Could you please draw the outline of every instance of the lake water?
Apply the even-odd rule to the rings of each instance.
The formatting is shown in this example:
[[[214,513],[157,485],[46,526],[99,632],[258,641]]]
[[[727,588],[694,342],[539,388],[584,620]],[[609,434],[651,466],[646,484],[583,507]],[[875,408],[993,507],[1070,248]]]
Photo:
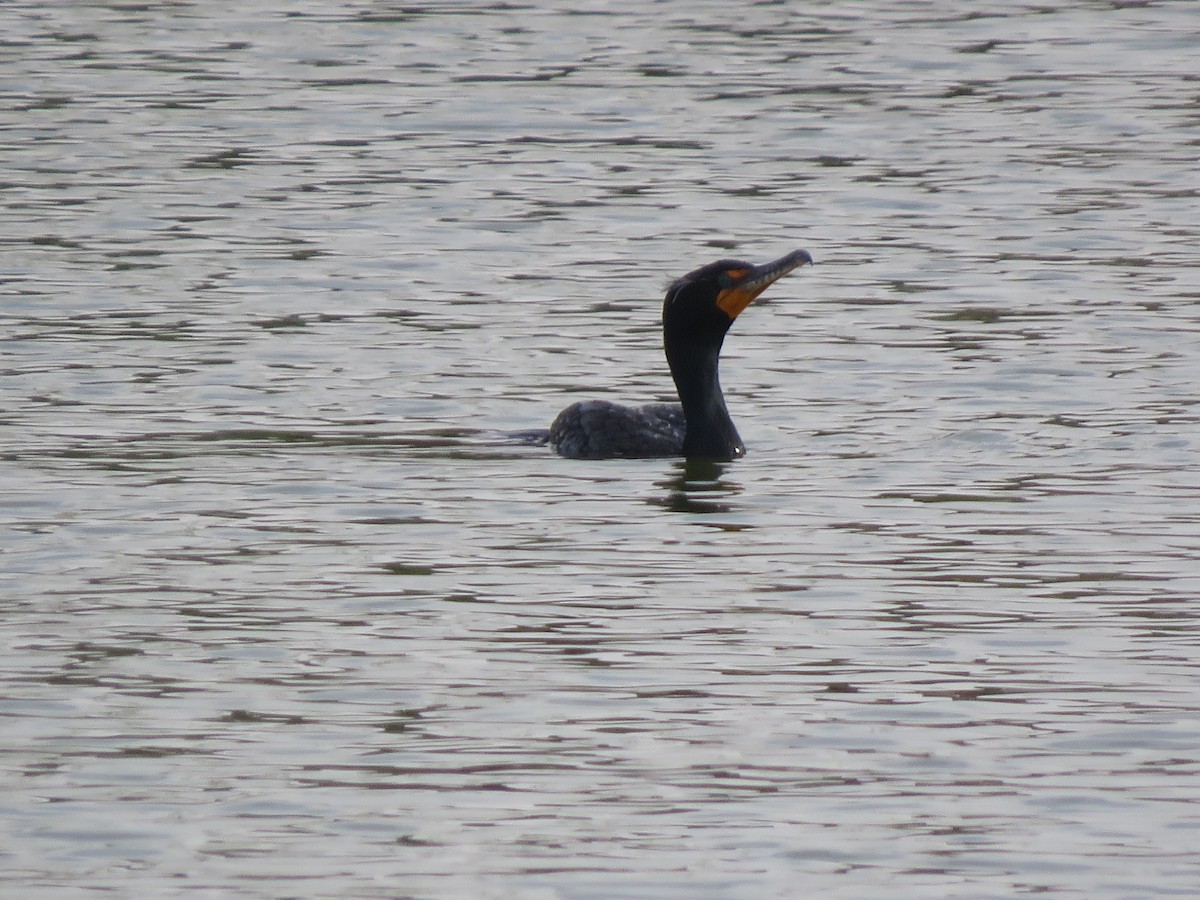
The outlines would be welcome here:
[[[1200,15],[1190,2],[956,3],[333,3],[270,4],[6,2],[0,10],[0,533],[0,892],[5,896],[631,898],[1193,896],[1200,885],[1200,97]],[[766,261],[800,246],[817,260],[777,284],[740,318],[727,341],[722,380],[749,455],[733,464],[563,460],[505,434],[544,426],[573,399],[670,400],[657,323],[663,289],[673,277],[720,256]]]

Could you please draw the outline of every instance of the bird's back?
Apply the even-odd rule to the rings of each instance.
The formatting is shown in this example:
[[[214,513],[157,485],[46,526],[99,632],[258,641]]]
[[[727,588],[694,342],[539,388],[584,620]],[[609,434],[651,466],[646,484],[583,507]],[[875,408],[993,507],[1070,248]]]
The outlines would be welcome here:
[[[631,407],[600,400],[576,402],[562,411],[550,426],[549,443],[561,456],[586,459],[671,457],[682,455],[686,424],[681,404],[659,403]]]

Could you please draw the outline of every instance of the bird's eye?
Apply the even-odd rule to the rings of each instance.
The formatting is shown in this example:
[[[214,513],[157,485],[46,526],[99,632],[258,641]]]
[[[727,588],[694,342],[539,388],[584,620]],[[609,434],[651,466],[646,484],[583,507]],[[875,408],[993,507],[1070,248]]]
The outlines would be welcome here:
[[[728,269],[724,274],[728,278],[735,281],[744,277],[750,270],[743,268]]]

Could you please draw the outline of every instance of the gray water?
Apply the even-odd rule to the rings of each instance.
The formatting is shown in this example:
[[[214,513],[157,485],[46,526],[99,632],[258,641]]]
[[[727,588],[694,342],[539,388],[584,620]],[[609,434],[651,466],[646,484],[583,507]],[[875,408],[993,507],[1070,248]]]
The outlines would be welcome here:
[[[0,891],[6,896],[697,898],[838,897],[1192,897],[1200,885],[1200,388],[1200,81],[1196,3],[457,3],[144,4],[62,2],[0,6],[0,600]],[[727,342],[722,380],[749,455],[734,464],[569,461],[504,439],[508,430],[544,427],[572,399],[669,400],[656,319],[668,280],[720,256],[765,261],[800,246],[818,261],[778,283],[739,319]]]

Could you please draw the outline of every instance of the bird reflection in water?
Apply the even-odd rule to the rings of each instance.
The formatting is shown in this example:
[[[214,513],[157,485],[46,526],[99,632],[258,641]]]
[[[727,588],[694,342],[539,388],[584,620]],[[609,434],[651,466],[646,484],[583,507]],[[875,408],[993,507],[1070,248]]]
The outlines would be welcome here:
[[[670,477],[656,483],[657,487],[665,489],[666,493],[652,497],[648,502],[672,512],[695,514],[726,514],[736,511],[736,505],[729,501],[743,490],[740,484],[724,477],[731,468],[728,462],[702,458],[685,458],[674,462],[674,471]],[[741,526],[731,525],[721,525],[732,530],[740,530]]]

